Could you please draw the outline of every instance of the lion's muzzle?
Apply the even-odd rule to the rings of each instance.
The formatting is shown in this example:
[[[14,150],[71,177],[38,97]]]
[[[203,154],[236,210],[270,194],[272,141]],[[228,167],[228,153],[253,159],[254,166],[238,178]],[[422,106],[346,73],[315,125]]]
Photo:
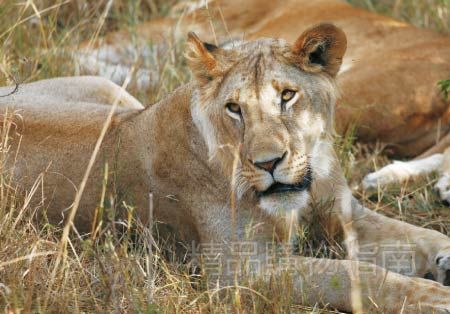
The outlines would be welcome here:
[[[294,184],[286,184],[278,182],[274,182],[271,186],[264,191],[260,192],[256,192],[258,197],[262,197],[267,196],[273,194],[291,192],[299,192],[309,190],[312,180],[312,170],[308,167],[305,174],[299,182]]]

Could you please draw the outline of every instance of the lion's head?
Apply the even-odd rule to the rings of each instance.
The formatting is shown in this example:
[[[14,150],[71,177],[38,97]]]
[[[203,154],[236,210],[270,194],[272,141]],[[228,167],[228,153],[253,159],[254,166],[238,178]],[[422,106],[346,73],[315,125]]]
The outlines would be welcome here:
[[[339,70],[346,47],[346,37],[342,30],[330,24],[323,24],[305,31],[292,46],[281,39],[261,39],[249,42],[232,42],[222,47],[204,43],[191,33],[188,39],[187,60],[196,81],[191,108],[194,121],[208,146],[210,159],[218,160],[225,172],[232,175],[233,156],[237,156],[237,187],[241,194],[251,190],[259,198],[260,206],[270,213],[284,212],[304,207],[309,201],[309,188],[313,180],[329,176],[332,156],[333,110],[336,98],[334,78]]]

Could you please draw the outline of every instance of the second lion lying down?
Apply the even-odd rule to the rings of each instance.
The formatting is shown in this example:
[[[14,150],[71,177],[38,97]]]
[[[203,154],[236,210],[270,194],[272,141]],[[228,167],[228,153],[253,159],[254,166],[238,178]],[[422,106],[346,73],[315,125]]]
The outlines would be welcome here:
[[[173,227],[186,242],[215,243],[222,245],[219,277],[226,281],[236,273],[228,262],[236,259],[235,243],[254,243],[257,262],[252,269],[256,275],[279,271],[276,265],[266,263],[267,242],[290,243],[292,226],[309,222],[317,203],[331,203],[328,225],[343,224],[350,260],[332,260],[291,256],[295,272],[292,289],[294,302],[314,305],[320,303],[345,311],[361,311],[375,307],[384,312],[450,311],[450,289],[442,285],[450,282],[450,239],[443,234],[385,217],[364,207],[351,195],[333,148],[333,114],[336,97],[334,78],[339,70],[346,47],[346,37],[341,30],[330,24],[323,24],[305,31],[292,46],[283,40],[269,39],[231,43],[225,49],[203,43],[193,33],[189,36],[186,56],[194,78],[190,84],[181,87],[162,101],[146,109],[120,109],[116,112],[90,177],[74,224],[79,231],[88,231],[93,221],[94,211],[100,200],[105,162],[116,182],[109,187],[126,203],[135,205],[142,220],[147,220],[148,192],[153,192],[156,219]],[[23,190],[30,191],[37,177],[44,177],[41,197],[34,202],[47,209],[47,217],[54,222],[60,221],[64,209],[71,207],[74,195],[108,112],[111,96],[102,92],[110,90],[117,95],[110,82],[92,77],[48,80],[22,86],[18,93],[0,99],[0,110],[19,110],[23,120],[18,122],[23,139],[12,148],[19,153],[17,161],[9,160],[15,181]],[[384,247],[406,246],[412,249],[412,267],[406,274],[397,274],[384,269]],[[355,262],[369,245],[374,249],[373,264]],[[129,94],[118,94],[125,107],[138,107]],[[422,277],[431,271],[439,283],[405,276]],[[351,290],[356,283],[359,289]]]

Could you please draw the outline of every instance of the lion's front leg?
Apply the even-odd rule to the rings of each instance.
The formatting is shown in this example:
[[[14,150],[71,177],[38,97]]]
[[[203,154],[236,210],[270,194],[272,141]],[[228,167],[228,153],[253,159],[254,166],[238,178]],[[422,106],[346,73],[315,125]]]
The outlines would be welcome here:
[[[298,275],[294,281],[298,286],[299,291],[293,290],[303,296],[303,301],[312,306],[317,303],[324,303],[343,311],[358,313],[372,313],[376,312],[385,313],[447,313],[450,309],[450,289],[428,280],[417,278],[411,278],[388,271],[375,265],[362,262],[309,258],[299,257]]]
[[[427,273],[431,272],[436,280],[445,285],[450,285],[450,238],[436,231],[418,227],[401,221],[384,216],[364,207],[355,199],[350,196],[346,208],[342,208],[342,220],[349,236],[347,242],[351,258],[372,262],[386,269],[406,275],[424,277]],[[343,202],[344,207],[346,197],[344,195]]]
[[[274,282],[279,284],[282,291],[290,291],[292,302],[313,307],[319,305],[323,305],[346,312],[363,313],[446,313],[450,310],[450,289],[429,280],[408,277],[388,271],[375,265],[363,262],[344,260],[333,260],[294,256],[290,255],[288,261],[284,258],[276,262],[272,260],[269,264],[265,258],[260,260],[258,272],[253,277],[258,284],[269,284],[274,290]],[[221,284],[226,286],[230,284],[226,279],[228,274],[231,284],[236,284],[239,277],[235,270],[230,273],[225,273]],[[244,270],[238,274],[246,274],[243,281],[248,283],[248,265],[245,255],[243,264]],[[226,270],[226,262],[221,269]],[[217,288],[217,279],[213,283]],[[232,256],[233,261],[237,256]],[[224,263],[226,259],[224,255]]]

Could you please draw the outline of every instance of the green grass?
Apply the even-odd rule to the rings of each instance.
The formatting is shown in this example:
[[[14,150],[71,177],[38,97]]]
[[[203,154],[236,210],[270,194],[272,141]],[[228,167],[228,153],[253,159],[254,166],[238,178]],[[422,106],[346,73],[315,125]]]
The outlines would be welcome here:
[[[10,182],[10,175],[3,167],[8,151],[14,126],[6,116],[0,134],[0,300],[0,311],[11,313],[26,312],[142,312],[146,313],[201,312],[308,312],[321,313],[323,309],[298,307],[290,302],[288,286],[276,281],[265,287],[250,282],[246,287],[234,286],[221,291],[204,288],[204,282],[189,275],[188,267],[155,250],[153,260],[148,259],[148,228],[140,225],[131,214],[124,232],[118,232],[107,216],[101,223],[95,236],[80,239],[75,233],[71,236],[67,254],[61,268],[50,287],[49,282],[56,262],[55,253],[60,247],[61,227],[33,219],[35,208],[24,205],[25,200]],[[153,0],[132,1],[118,0],[111,6],[103,24],[100,20],[108,7],[106,1],[23,1],[3,0],[0,9],[0,85],[27,82],[58,76],[68,76],[77,74],[69,53],[83,41],[119,29],[134,34],[138,23],[153,18],[166,15],[175,1]],[[381,153],[381,146],[369,147],[356,143],[350,131],[337,141],[337,149],[346,175],[355,194],[370,207],[393,217],[450,234],[450,211],[440,203],[432,189],[436,176],[426,177],[416,181],[371,192],[363,192],[359,186],[364,174],[389,162]],[[388,1],[352,0],[351,2],[394,16],[421,26],[449,33],[448,1]],[[143,92],[133,88],[129,91],[146,104],[153,103],[190,78],[182,54],[182,44],[176,43],[160,59],[160,84]],[[311,251],[307,246],[322,230],[313,227],[301,230],[305,251],[312,255],[329,256],[330,251]],[[334,239],[328,239],[335,257],[345,254]]]
[[[448,79],[439,81],[438,84],[441,89],[442,95],[443,95],[444,99],[447,99],[450,92],[450,78]]]

